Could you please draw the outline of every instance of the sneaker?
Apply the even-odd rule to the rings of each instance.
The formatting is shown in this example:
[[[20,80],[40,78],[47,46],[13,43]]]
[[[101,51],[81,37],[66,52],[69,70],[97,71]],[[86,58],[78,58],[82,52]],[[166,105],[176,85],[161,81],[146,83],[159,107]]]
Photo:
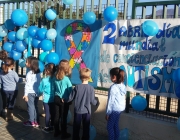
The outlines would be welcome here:
[[[71,134],[69,133],[64,133],[66,134],[62,134],[61,139],[66,139],[71,137]]]
[[[46,133],[50,133],[51,131],[49,127],[45,127],[41,130]]]
[[[34,122],[27,121],[22,124],[25,126],[33,126],[34,127],[35,126]]]
[[[39,127],[40,125],[36,122],[34,122],[35,126],[35,127]]]

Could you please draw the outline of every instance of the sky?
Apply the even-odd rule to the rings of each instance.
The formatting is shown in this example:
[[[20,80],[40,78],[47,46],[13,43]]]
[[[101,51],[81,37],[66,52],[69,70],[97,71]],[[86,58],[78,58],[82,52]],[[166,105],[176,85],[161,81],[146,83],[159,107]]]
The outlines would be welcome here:
[[[132,0],[128,0],[128,16],[131,16],[132,12]],[[146,15],[148,15],[152,14],[152,7],[148,6],[146,9]],[[164,0],[139,0],[139,2],[147,2],[152,1],[150,2],[161,1],[166,1]],[[137,9],[136,15],[141,15],[142,9],[143,8],[137,8],[136,11]],[[94,0],[94,5],[98,5],[99,0]],[[91,0],[87,0],[87,5],[91,5]],[[157,6],[156,10],[157,9],[158,10],[164,8],[161,6]],[[106,4],[107,2],[107,0],[102,0],[102,4]],[[110,4],[114,4],[115,2],[115,0],[110,0]],[[82,4],[83,6],[83,1],[85,0],[79,0],[81,6]],[[119,0],[119,3],[123,3],[125,1],[123,0]],[[168,5],[168,8],[173,8],[173,7],[172,5]],[[76,5],[76,0],[74,0],[73,6],[74,5]]]

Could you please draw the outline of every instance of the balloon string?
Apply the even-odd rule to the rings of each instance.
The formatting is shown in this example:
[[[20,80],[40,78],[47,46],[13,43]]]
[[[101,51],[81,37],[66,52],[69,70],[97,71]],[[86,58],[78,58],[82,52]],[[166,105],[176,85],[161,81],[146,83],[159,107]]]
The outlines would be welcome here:
[[[32,38],[28,37],[28,57],[31,56],[31,39]]]

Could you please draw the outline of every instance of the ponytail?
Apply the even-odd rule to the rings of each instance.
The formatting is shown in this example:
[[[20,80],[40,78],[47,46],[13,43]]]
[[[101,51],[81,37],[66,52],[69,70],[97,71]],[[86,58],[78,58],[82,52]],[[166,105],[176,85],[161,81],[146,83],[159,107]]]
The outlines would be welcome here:
[[[121,69],[117,67],[113,68],[110,70],[110,75],[112,76],[116,76],[116,83],[119,84],[123,82],[124,82],[124,71]]]
[[[8,73],[8,66],[4,64],[2,65],[2,69],[5,75],[6,74]]]
[[[4,74],[7,74],[9,69],[9,67],[14,65],[14,60],[11,58],[7,58],[2,66],[2,71],[3,69]]]

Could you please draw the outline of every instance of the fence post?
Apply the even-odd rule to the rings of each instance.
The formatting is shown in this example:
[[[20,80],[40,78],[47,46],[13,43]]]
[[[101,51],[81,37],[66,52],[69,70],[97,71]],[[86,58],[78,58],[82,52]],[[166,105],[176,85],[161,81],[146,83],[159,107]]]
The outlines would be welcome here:
[[[126,110],[125,108],[126,113],[129,113],[129,109],[130,101],[130,93],[131,92],[127,91],[126,96]]]
[[[138,1],[140,0],[133,0],[132,9],[132,19],[135,19],[136,15],[136,3],[140,2]]]

